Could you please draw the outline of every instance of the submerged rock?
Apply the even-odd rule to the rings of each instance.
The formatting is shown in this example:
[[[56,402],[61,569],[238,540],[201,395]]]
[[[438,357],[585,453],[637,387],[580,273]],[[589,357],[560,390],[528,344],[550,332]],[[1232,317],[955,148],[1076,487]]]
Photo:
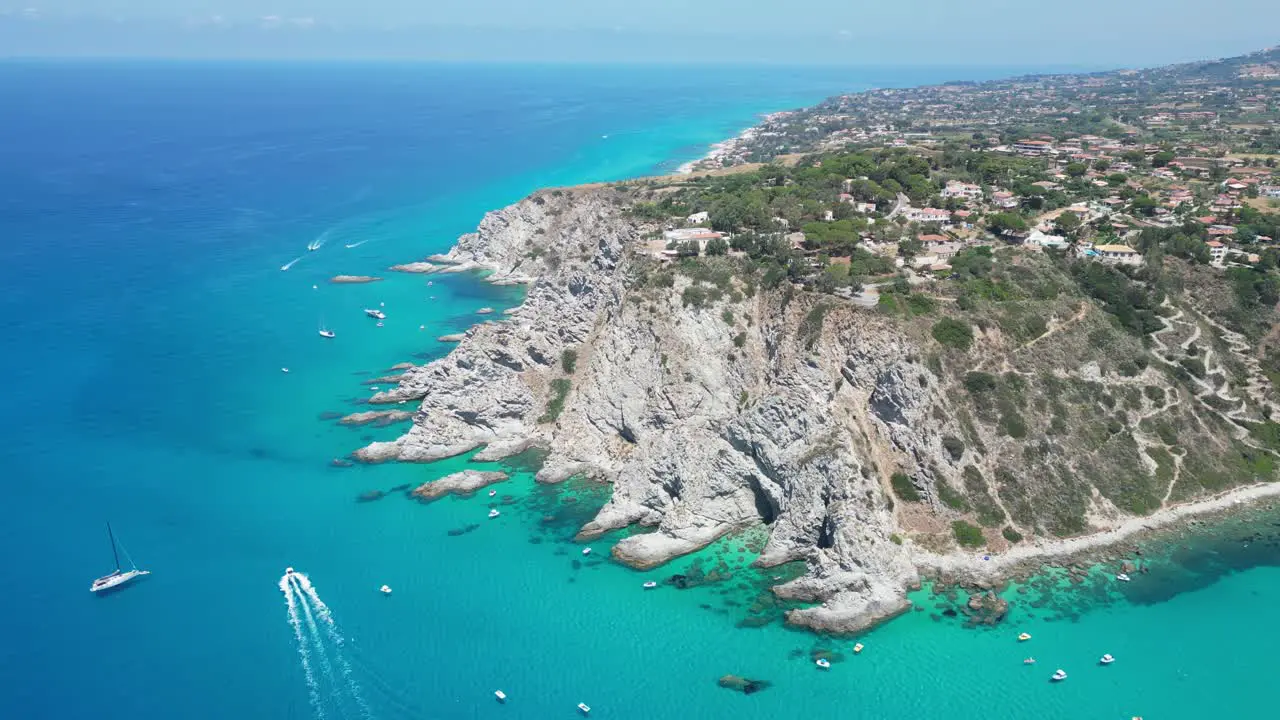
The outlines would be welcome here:
[[[382,277],[355,275],[337,275],[329,279],[329,283],[338,284],[357,284],[377,282],[382,280]]]
[[[739,691],[749,695],[762,690],[766,689],[771,685],[767,681],[755,680],[730,674],[721,677],[718,681],[718,685],[723,688]]]
[[[388,269],[392,271],[406,273],[420,273],[418,274],[432,273],[437,270],[437,266],[429,262],[418,261],[420,262],[415,262],[393,265]]]
[[[351,460],[343,458],[333,458],[329,463],[331,467],[345,468],[353,466],[354,464]]]
[[[466,333],[456,333],[452,334],[441,335],[436,339],[440,342],[461,342],[466,337]]]
[[[448,536],[455,537],[463,535],[473,531],[479,527],[478,523],[473,524],[469,524],[460,528],[450,529],[447,533]]]
[[[370,411],[350,414],[341,418],[340,424],[348,426],[360,426],[370,424],[375,424],[381,427],[399,422],[403,422],[412,419],[413,413],[406,411],[390,410],[388,411]]]
[[[382,498],[387,494],[384,491],[375,489],[363,492],[357,498],[357,502],[369,502],[378,500]]]

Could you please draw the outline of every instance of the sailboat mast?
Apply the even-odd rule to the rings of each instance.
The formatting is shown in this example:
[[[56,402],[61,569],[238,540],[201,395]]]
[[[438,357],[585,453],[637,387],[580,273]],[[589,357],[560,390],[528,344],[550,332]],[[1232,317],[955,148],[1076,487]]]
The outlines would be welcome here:
[[[115,563],[115,567],[118,572],[120,569],[120,565],[115,539],[110,525],[108,521],[107,527],[112,550]]]

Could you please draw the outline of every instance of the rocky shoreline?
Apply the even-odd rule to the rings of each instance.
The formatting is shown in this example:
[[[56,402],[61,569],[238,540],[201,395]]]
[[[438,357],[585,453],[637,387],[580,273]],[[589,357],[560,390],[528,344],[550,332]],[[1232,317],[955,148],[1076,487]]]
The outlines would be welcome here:
[[[989,588],[1058,560],[1099,558],[1144,534],[1169,530],[1188,520],[1280,494],[1280,484],[1251,486],[1138,517],[1123,517],[1088,535],[1062,540],[1034,539],[998,553],[937,552],[903,539],[887,476],[896,468],[957,468],[941,439],[963,433],[949,413],[948,390],[917,360],[914,341],[875,313],[832,313],[820,334],[806,338],[803,331],[815,305],[806,299],[733,287],[722,312],[702,312],[680,301],[688,280],[678,275],[669,289],[636,286],[632,279],[650,260],[637,249],[651,228],[634,219],[611,187],[540,192],[487,216],[446,254],[429,258],[433,272],[480,271],[489,283],[527,285],[524,302],[500,318],[439,340],[458,343],[447,356],[423,366],[406,367],[397,384],[370,397],[371,405],[419,402],[410,431],[393,441],[370,443],[352,455],[359,462],[430,462],[479,449],[476,460],[498,460],[538,446],[548,452],[536,480],[547,484],[582,475],[612,484],[612,498],[577,534],[582,541],[633,525],[654,529],[619,540],[612,557],[635,568],[652,568],[704,547],[730,532],[764,523],[770,536],[755,564],[764,568],[802,559],[809,573],[773,588],[778,598],[813,604],[787,613],[788,624],[818,632],[856,633],[912,609],[905,595],[926,577]],[[456,482],[439,480],[414,492],[444,492]],[[457,478],[458,487],[470,487],[475,477]]]

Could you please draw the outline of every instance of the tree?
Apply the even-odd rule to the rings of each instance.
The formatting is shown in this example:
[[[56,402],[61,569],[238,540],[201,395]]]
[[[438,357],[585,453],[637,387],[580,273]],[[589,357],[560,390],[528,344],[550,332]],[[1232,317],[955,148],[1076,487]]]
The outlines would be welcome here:
[[[899,256],[909,261],[923,251],[923,243],[917,239],[913,238],[899,240],[897,247]]]
[[[1072,162],[1066,166],[1065,171],[1068,176],[1075,178],[1083,177],[1087,172],[1088,168],[1085,164],[1077,162]]]
[[[1078,215],[1072,212],[1063,212],[1058,217],[1055,224],[1058,231],[1064,235],[1071,236],[1078,231],[1082,224],[1082,221]]]
[[[1152,166],[1157,168],[1167,166],[1175,157],[1175,153],[1165,150],[1155,153],[1152,157]]]
[[[705,251],[708,256],[718,256],[727,254],[729,246],[727,241],[720,237],[715,237],[707,241]]]
[[[999,235],[1014,232],[1024,232],[1027,228],[1027,224],[1024,218],[1014,213],[1003,212],[994,214],[987,219],[988,228],[994,233]]]

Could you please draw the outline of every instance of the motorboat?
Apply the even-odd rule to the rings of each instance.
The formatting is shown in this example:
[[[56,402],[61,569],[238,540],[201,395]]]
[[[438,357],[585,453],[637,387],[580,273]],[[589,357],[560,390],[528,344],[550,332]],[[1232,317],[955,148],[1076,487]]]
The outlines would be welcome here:
[[[490,490],[488,494],[490,497],[494,497],[497,494],[496,490]]]
[[[495,697],[499,703],[505,703],[507,695],[501,690],[497,690],[493,693]]]
[[[364,311],[365,314],[370,317],[379,320],[384,320],[386,317],[385,313],[378,309],[365,308]]]
[[[282,367],[281,370],[284,373],[289,373],[290,371],[288,367]]]
[[[380,587],[379,591],[385,595],[389,595],[392,594],[392,590],[389,586],[384,584]]]
[[[1099,663],[1103,665],[1108,665],[1114,662],[1115,658],[1110,654],[1105,654],[1100,658]]]
[[[1116,580],[1124,582],[1129,582],[1131,579],[1127,574],[1123,573],[1116,574]]]
[[[90,590],[95,593],[102,592],[121,586],[139,577],[151,574],[146,570],[138,569],[120,543],[115,538],[109,522],[107,527],[115,564],[115,571],[96,579],[91,584]],[[123,551],[132,569],[123,572],[118,550]]]
[[[1023,660],[1024,665],[1033,665],[1037,662],[1034,657],[1028,657]]]
[[[1018,635],[1018,641],[1023,642],[1027,641],[1031,639],[1031,635],[1025,632]]]
[[[500,513],[496,508],[490,510],[488,514],[488,518],[494,518],[499,517]]]
[[[860,654],[864,648],[864,645],[860,643],[856,643],[853,647],[854,654]]]
[[[585,556],[591,554],[592,551],[590,547],[586,547],[585,549],[584,547],[581,554]]]
[[[322,328],[318,332],[320,336],[325,338],[332,339],[336,337],[336,333],[334,331]]]
[[[577,703],[577,708],[585,715],[590,713],[590,707],[584,703]]]
[[[815,661],[815,665],[819,668],[824,669],[829,669],[831,664],[829,660],[825,658],[820,658]]]
[[[384,325],[385,324],[381,321],[379,321],[374,325],[377,327],[383,327]]]
[[[1051,681],[1055,682],[1059,682],[1064,680],[1067,678],[1067,674],[1063,669],[1058,669],[1051,677]]]
[[[657,587],[657,583],[654,581],[648,581],[643,584],[643,589],[652,589]]]

